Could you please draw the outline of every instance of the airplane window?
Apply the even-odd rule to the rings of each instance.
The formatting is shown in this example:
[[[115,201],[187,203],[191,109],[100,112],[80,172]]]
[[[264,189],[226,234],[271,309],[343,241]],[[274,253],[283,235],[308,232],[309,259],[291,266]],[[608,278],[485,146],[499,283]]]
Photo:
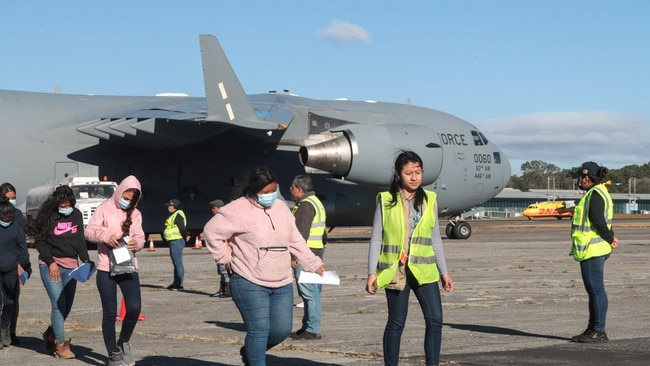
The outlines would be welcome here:
[[[475,146],[482,146],[484,145],[482,140],[477,131],[473,131],[473,129],[471,132]]]
[[[501,161],[500,152],[493,152],[494,159],[493,159],[496,164],[501,164]]]
[[[485,144],[487,145],[488,143],[488,139],[480,132],[478,132],[484,143]]]

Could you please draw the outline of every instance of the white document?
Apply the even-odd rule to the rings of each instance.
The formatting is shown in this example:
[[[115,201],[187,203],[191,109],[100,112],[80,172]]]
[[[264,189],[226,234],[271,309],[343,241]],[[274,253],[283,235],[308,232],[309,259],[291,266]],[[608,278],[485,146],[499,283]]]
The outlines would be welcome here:
[[[317,273],[301,271],[299,277],[299,283],[323,284],[328,285],[340,285],[340,279],[336,272],[337,271],[325,271],[322,277]]]
[[[112,249],[113,254],[115,258],[116,263],[119,264],[123,263],[131,259],[131,256],[126,246],[123,246]]]

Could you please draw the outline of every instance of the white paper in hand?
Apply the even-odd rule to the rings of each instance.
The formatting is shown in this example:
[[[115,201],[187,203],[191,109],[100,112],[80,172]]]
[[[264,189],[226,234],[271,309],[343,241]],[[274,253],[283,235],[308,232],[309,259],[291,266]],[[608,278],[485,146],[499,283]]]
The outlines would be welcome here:
[[[322,284],[329,285],[340,285],[340,279],[335,271],[325,271],[322,277],[317,273],[301,271],[300,273],[298,282],[301,283]]]
[[[131,256],[127,247],[126,246],[123,246],[112,249],[112,251],[113,255],[117,264],[120,264],[125,262],[131,259]]]

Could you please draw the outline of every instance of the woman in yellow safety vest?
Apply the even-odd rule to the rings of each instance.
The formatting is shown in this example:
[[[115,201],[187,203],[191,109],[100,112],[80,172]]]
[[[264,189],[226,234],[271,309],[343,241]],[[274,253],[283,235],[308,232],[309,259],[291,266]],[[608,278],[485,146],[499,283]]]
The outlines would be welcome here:
[[[613,203],[607,187],[602,183],[609,170],[593,162],[585,162],[577,171],[571,174],[573,178],[578,180],[578,186],[586,192],[574,209],[571,235],[572,241],[571,253],[574,259],[580,263],[581,273],[584,285],[589,297],[589,321],[587,329],[582,333],[572,338],[573,341],[586,343],[603,342],[608,340],[605,330],[606,317],[608,306],[608,300],[604,285],[604,265],[613,249],[618,246],[618,240],[612,231]]]
[[[401,153],[395,160],[394,173],[389,191],[379,193],[378,197],[369,249],[368,272],[366,291],[371,294],[376,294],[377,290],[385,288],[388,307],[388,318],[383,337],[384,364],[390,366],[398,364],[401,337],[407,317],[410,291],[416,295],[424,316],[426,328],[424,342],[426,365],[439,365],[442,325],[442,305],[438,281],[450,293],[453,289],[452,279],[448,273],[438,224],[436,194],[421,188],[422,180],[423,164],[421,159],[415,152],[407,151]]]

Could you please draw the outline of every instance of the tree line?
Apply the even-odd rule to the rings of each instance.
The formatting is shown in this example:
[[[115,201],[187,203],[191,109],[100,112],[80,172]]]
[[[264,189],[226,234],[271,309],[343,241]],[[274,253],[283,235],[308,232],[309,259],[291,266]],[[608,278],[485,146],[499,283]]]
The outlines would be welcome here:
[[[551,163],[545,162],[538,160],[524,162],[521,166],[521,176],[516,175],[512,175],[507,187],[527,191],[531,189],[545,189],[566,190],[579,189],[575,181],[570,174],[579,168],[575,167],[568,169],[562,169]],[[610,192],[615,193],[627,193],[631,191],[638,193],[650,193],[650,162],[642,165],[628,165],[618,169],[610,169],[605,179],[610,182],[609,187]]]

